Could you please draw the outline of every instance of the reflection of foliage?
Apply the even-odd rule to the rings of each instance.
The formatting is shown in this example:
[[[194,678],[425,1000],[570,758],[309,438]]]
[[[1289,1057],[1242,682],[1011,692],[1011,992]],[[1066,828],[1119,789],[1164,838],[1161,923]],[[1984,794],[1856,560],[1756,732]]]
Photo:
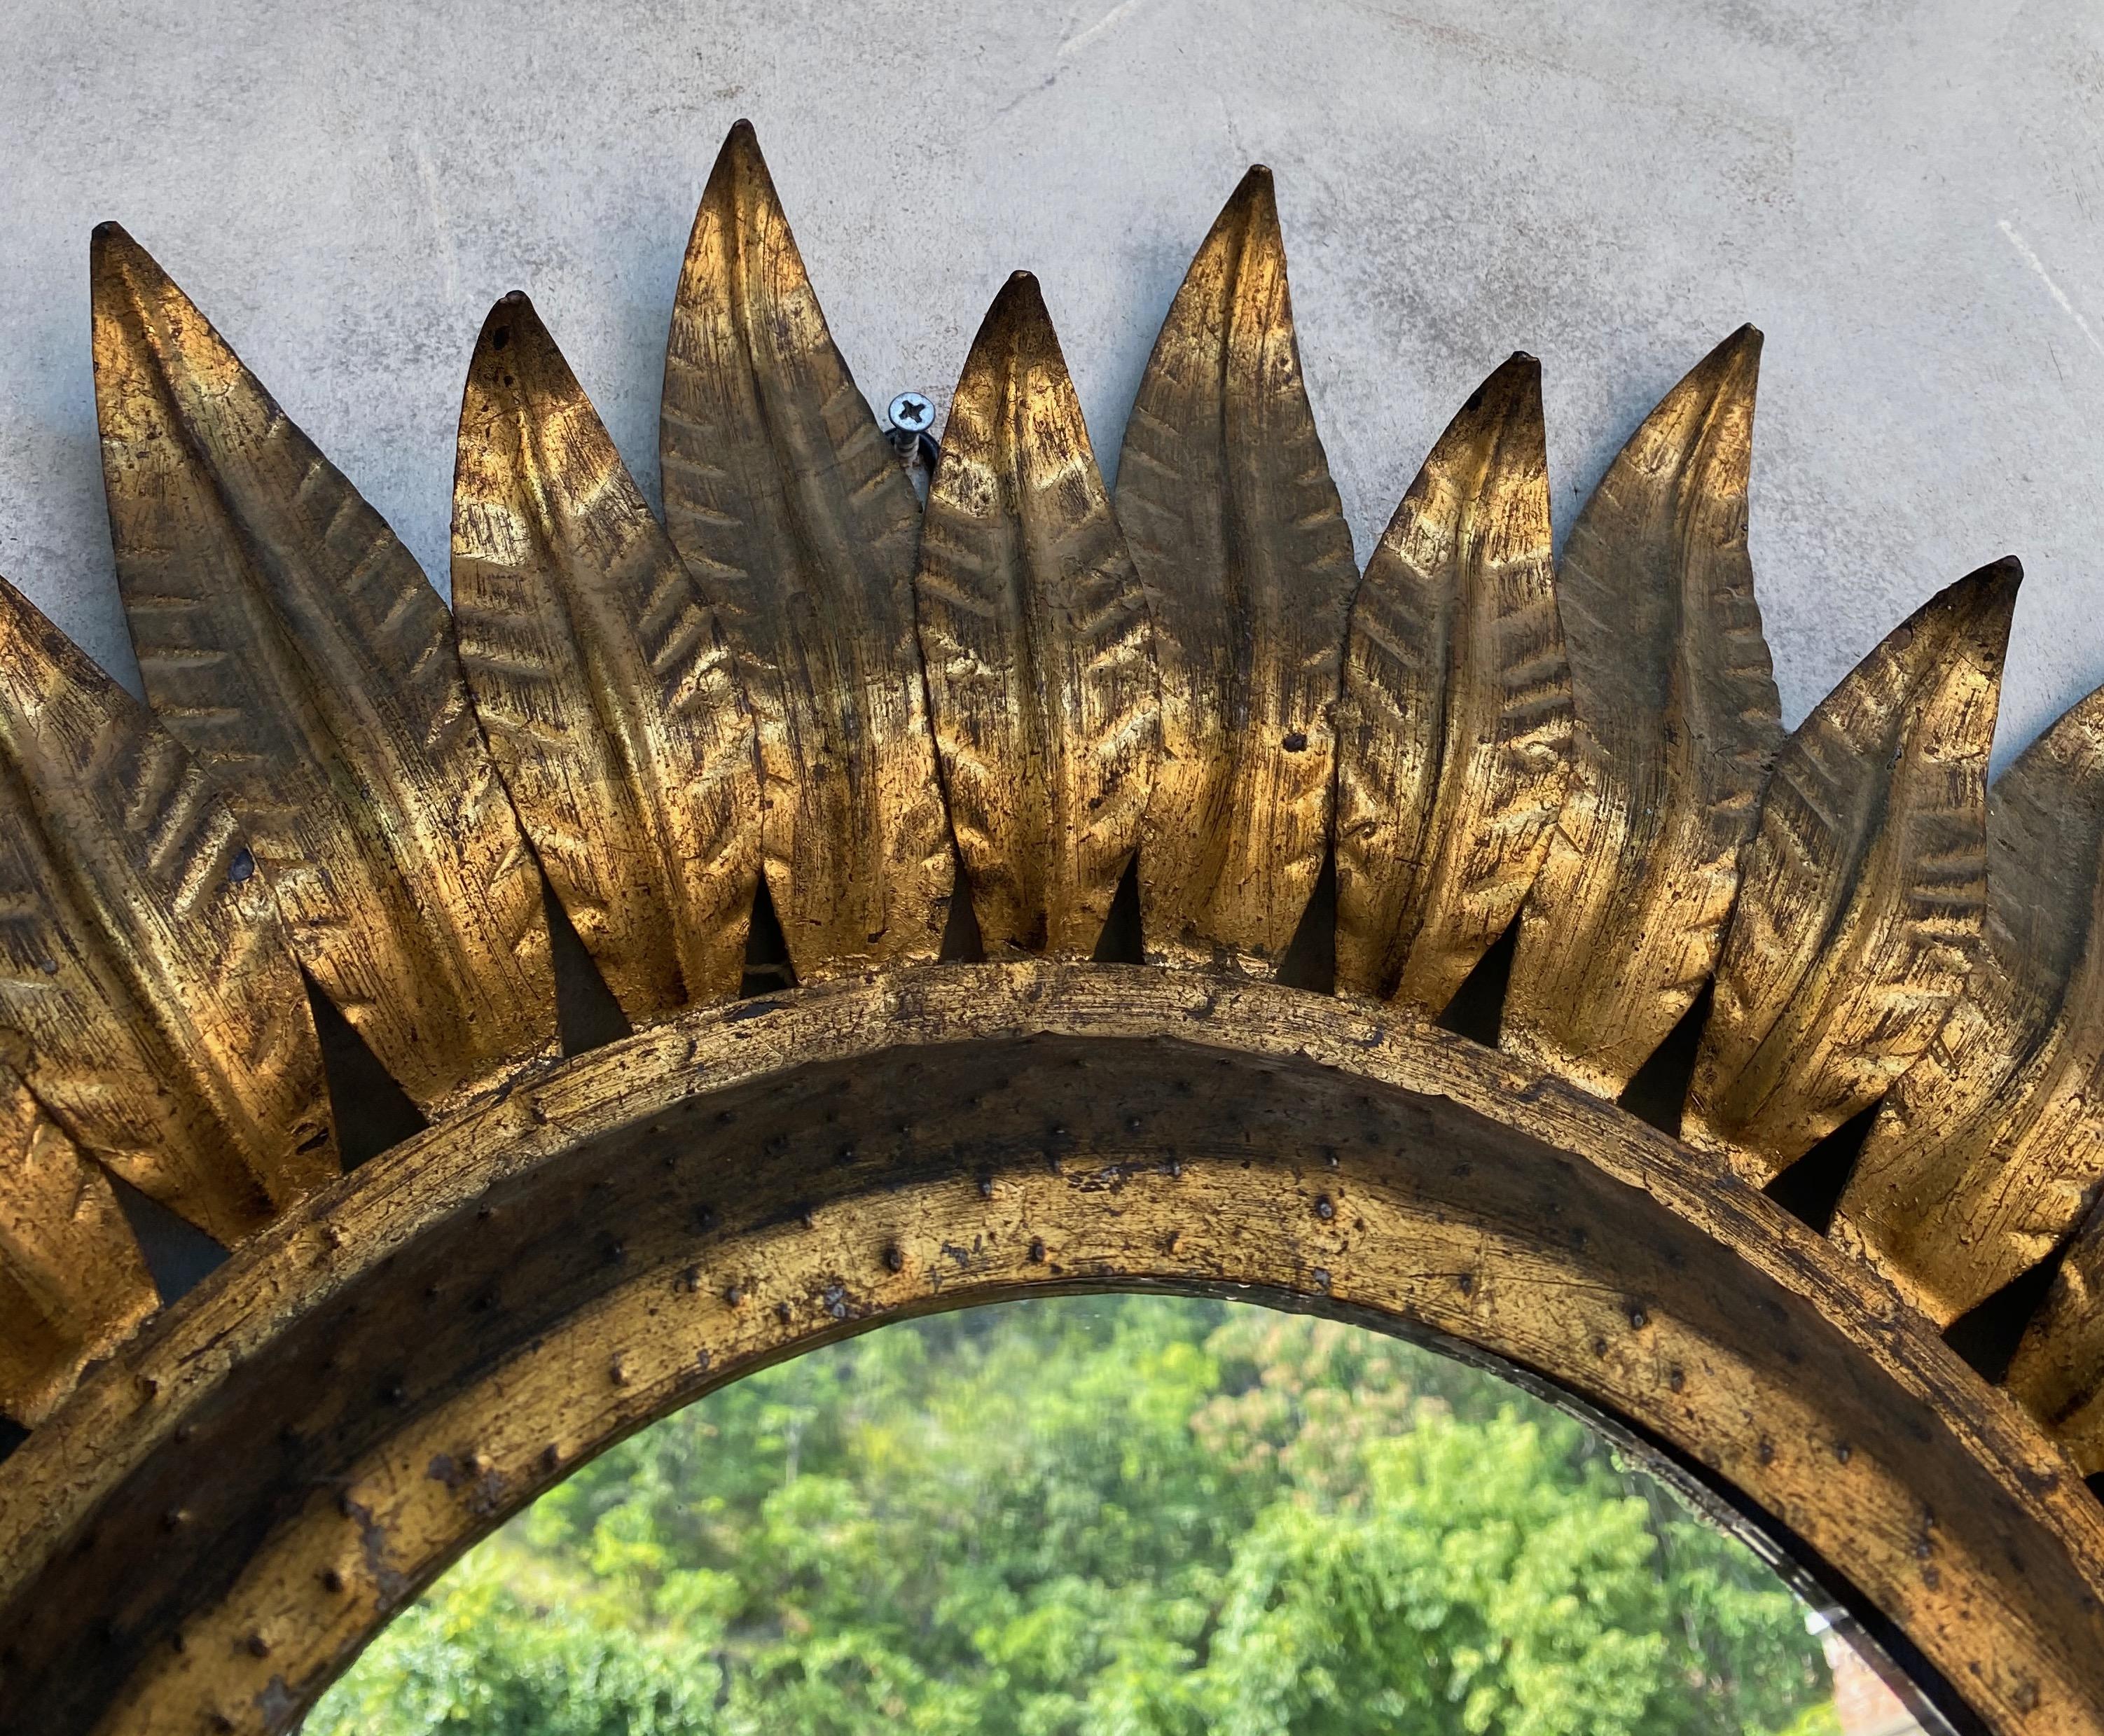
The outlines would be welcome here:
[[[1746,1550],[1710,1531],[1578,1425],[1492,1378],[1370,1332],[1216,1302],[1135,1297],[1041,1302],[897,1325],[752,1377],[641,1434],[582,1470],[478,1550],[381,1638],[310,1719],[310,1736],[836,1736],[885,1729],[950,1736],[1342,1736],[1401,1731],[1413,1736],[1816,1736],[1825,1674],[1793,1598]]]

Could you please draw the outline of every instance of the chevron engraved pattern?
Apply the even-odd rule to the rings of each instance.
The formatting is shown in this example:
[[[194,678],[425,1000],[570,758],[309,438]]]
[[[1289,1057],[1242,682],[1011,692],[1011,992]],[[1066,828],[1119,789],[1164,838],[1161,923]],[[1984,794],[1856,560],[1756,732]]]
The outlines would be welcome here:
[[[1571,690],[1554,594],[1548,471],[1537,361],[1515,354],[1473,394],[1436,444],[1366,566],[1352,609],[1341,694],[1335,844],[1338,879],[1336,966],[1339,985],[1438,1013],[1506,929],[1527,894],[1569,783]]]
[[[553,889],[629,1017],[639,1019],[733,996],[740,983],[760,846],[755,734],[720,626],[638,491],[589,401],[526,297],[515,294],[492,311],[471,363],[461,416],[454,492],[452,594],[465,670],[490,746]]]
[[[916,589],[920,641],[950,816],[983,941],[992,957],[1008,949],[1090,956],[1136,846],[1157,764],[1159,711],[1148,608],[1095,463],[1075,391],[1036,279],[1019,272],[1000,292],[977,337],[960,379],[928,501]]]
[[[446,607],[390,529],[295,426],[185,295],[123,230],[107,225],[96,233],[94,260],[96,377],[107,496],[121,588],[141,672],[155,714],[195,754],[240,821],[274,888],[303,966],[419,1102],[435,1108],[502,1063],[535,1048],[553,1003],[539,875],[484,746],[459,666]]]
[[[265,882],[233,816],[192,757],[15,590],[0,584],[0,1003],[10,1064],[76,1144],[130,1184],[230,1246],[337,1172],[318,1046],[305,995]]]
[[[1356,581],[1352,545],[1302,378],[1272,175],[1254,167],[1219,215],[1176,295],[1148,363],[1124,438],[1115,502],[1152,612],[1161,696],[1161,759],[1148,812],[1139,876],[1149,957],[1187,964],[1217,961],[1262,972],[1285,954],[1322,868],[1332,808],[1336,709],[1346,618]]]
[[[1576,523],[1556,581],[1571,668],[1576,728],[1573,784],[1522,918],[1504,1020],[1504,1046],[1603,1096],[1619,1093],[1694,1004],[1714,966],[1769,765],[1782,737],[1778,700],[1754,596],[1747,541],[1747,496],[1759,334],[1747,327],[1725,341],[1668,394],[1612,463]]]
[[[1875,1105],[1932,1038],[1973,963],[1986,905],[1985,795],[1999,682],[2021,568],[2005,559],[1951,585],[1874,649],[1785,743],[1776,761],[1719,963],[1683,1133],[1692,1143],[1725,1151],[1763,1182],[1861,1111]]]
[[[1540,1090],[1621,1101],[1827,1233],[1875,1292],[1949,1329],[2002,1310],[2004,1355],[1979,1359],[2088,1473],[2104,1461],[2104,692],[2078,705],[1990,788],[1986,769],[2019,568],[1999,560],[1933,594],[1786,736],[1756,603],[1748,524],[1759,333],[1745,327],[1695,365],[1627,440],[1553,556],[1540,363],[1515,354],[1455,411],[1360,572],[1304,377],[1272,176],[1252,169],[1201,241],[1152,348],[1108,489],[1038,282],[1019,273],[1000,288],[961,367],[925,510],[834,343],[752,129],[736,127],[707,180],[676,285],[663,381],[661,524],[531,302],[515,293],[493,308],[468,361],[454,479],[451,613],[399,542],[137,243],[108,225],[94,240],[95,368],[113,538],[150,715],[7,589],[0,605],[0,1410],[34,1424],[157,1306],[121,1202],[135,1189],[230,1246],[257,1234],[339,1171],[318,1038],[334,1009],[425,1115],[442,1119],[558,1076],[557,969],[595,975],[643,1041],[760,978],[929,981],[921,967],[1038,954],[1071,961],[1113,1002],[1135,969],[1335,983],[1335,1017],[1424,1026],[1490,996],[1485,1032]]]
[[[1942,1324],[1957,1318],[2051,1256],[2081,1222],[2104,1175],[2104,926],[2097,917],[2104,888],[2104,690],[2073,706],[2004,772],[1988,792],[1984,933],[1977,961],[1934,1040],[1883,1102],[1839,1208],[1833,1233],[1884,1271],[1924,1314]]]
[[[796,973],[805,981],[938,955],[955,878],[954,859],[940,797],[915,631],[912,581],[920,527],[917,501],[832,341],[751,127],[741,122],[728,137],[702,196],[678,286],[667,350],[660,438],[668,531],[706,600],[720,612],[759,734],[762,846],[767,883]]]

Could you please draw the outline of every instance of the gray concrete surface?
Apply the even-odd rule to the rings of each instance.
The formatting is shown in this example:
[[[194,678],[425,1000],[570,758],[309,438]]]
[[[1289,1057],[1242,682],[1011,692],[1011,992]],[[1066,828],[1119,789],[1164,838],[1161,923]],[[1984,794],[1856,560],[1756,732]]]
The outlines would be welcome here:
[[[655,491],[654,416],[668,305],[694,201],[725,127],[754,118],[837,336],[872,400],[915,386],[944,398],[982,310],[1009,269],[1040,274],[1108,468],[1147,349],[1190,251],[1248,161],[1277,169],[1304,349],[1324,435],[1363,553],[1446,418],[1483,373],[1516,346],[1544,358],[1560,530],[1643,411],[1717,337],[1748,318],[1767,332],[1752,538],[1786,710],[1794,720],[1910,607],[1973,564],[2013,550],[2029,568],[2002,728],[2002,758],[2104,675],[2104,251],[2092,213],[2104,194],[2104,13],[2093,7],[1946,0],[1064,0],[1033,6],[905,0],[606,0],[528,7],[412,0],[0,0],[0,565],[105,664],[132,679],[100,505],[87,339],[87,231],[116,216],[154,250],[444,583],[451,450],[461,374],[487,304],[515,285],[533,293],[645,486]]]

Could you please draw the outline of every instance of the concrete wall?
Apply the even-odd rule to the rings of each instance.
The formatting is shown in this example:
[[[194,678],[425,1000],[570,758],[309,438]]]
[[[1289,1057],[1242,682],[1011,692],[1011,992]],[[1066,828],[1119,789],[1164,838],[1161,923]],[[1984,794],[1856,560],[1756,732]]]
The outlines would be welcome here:
[[[1363,553],[1443,422],[1483,373],[1515,346],[1543,357],[1560,529],[1647,407],[1717,337],[1748,318],[1767,332],[1752,536],[1785,710],[1793,721],[1914,603],[1975,563],[2013,550],[2029,568],[2004,720],[2002,758],[2104,674],[2104,248],[2091,214],[2104,195],[2104,15],[2093,7],[1955,0],[1059,0],[965,6],[935,0],[634,0],[505,7],[454,0],[4,0],[0,17],[0,565],[109,666],[132,679],[102,519],[87,342],[87,230],[115,216],[155,251],[444,584],[452,441],[461,372],[487,304],[515,285],[531,292],[651,492],[658,381],[675,268],[702,179],[729,122],[754,118],[838,337],[872,401],[911,385],[944,397],[986,302],[1012,267],[1040,274],[1108,468],[1148,347],[1191,250],[1248,161],[1277,168],[1304,355],[1326,443]]]

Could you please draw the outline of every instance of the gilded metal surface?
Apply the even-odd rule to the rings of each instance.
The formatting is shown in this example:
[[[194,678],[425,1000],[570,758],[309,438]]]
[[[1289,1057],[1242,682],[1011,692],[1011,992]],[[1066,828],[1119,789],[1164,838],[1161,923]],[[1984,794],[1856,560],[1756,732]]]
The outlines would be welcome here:
[[[702,199],[675,306],[662,427],[670,532],[659,532],[577,384],[522,296],[498,305],[471,364],[457,469],[456,581],[473,703],[445,612],[399,545],[135,243],[98,234],[95,352],[114,538],[149,694],[185,753],[9,590],[0,608],[0,1407],[39,1425],[0,1471],[0,1726],[48,1735],[288,1729],[331,1674],[457,1550],[588,1452],[711,1383],[862,1323],[1062,1284],[1227,1286],[1458,1338],[1546,1375],[1674,1449],[1847,1574],[2000,1735],[2104,1730],[2104,1515],[2075,1473],[2104,1462],[2104,1141],[2088,1110],[2104,1060],[2095,917],[2104,852],[2104,697],[2070,714],[1981,803],[2015,565],[1983,569],[1917,613],[1781,745],[1745,540],[1757,333],[1736,333],[1670,393],[1608,470],[1552,584],[1538,371],[1517,356],[1455,418],[1359,581],[1301,378],[1269,176],[1253,170],[1201,247],[1155,346],[1110,506],[1035,282],[1011,281],[965,362],[926,521],[831,340],[748,127],[740,125]],[[439,1124],[334,1183],[314,1032],[271,898],[300,960]],[[542,870],[642,1031],[592,1056],[555,1062]],[[123,1343],[154,1300],[105,1167],[238,1248],[227,1268]],[[1898,1076],[1827,1241],[1755,1191]],[[2035,1424],[1936,1334],[2067,1242],[2067,1258],[2008,1377]],[[1717,976],[1683,1145],[1608,1105]],[[1427,1026],[1520,908],[1501,1056]],[[803,988],[727,1007],[760,867]],[[1146,968],[1088,964],[1136,838]],[[1005,964],[927,968],[961,859],[983,939]],[[1320,868],[1335,849],[1338,999],[1222,975],[1323,966]]]
[[[680,278],[666,357],[660,441],[668,530],[705,597],[719,609],[759,731],[766,881],[797,975],[804,981],[937,956],[954,879],[954,859],[938,782],[915,634],[912,585],[920,520],[917,501],[832,341],[750,126],[739,122],[723,146],[701,202]]]
[[[1543,866],[1524,907],[1500,1039],[1504,1047],[1603,1096],[1615,1096],[1693,1004],[1714,967],[1736,886],[1740,849],[1754,830],[1758,797],[1783,731],[1746,549],[1746,499],[1760,335],[1749,326],[1728,337],[1669,394],[1615,460],[1573,528],[1558,576],[1558,599],[1571,666],[1576,722],[1575,773]]]
[[[2093,1206],[2053,1280],[2045,1300],[2030,1321],[2004,1378],[2008,1388],[2046,1428],[2085,1475],[2104,1473],[2104,1229]]]
[[[0,1065],[0,1413],[31,1427],[41,1422],[71,1390],[83,1366],[111,1352],[157,1308],[160,1299],[108,1179],[44,1111],[19,1075]]]
[[[1950,585],[1891,634],[1810,714],[1779,752],[1744,861],[1738,899],[1721,955],[1683,1128],[1689,1143],[1728,1155],[1752,1180],[1763,1182],[1883,1096],[1928,1044],[1972,968],[1986,904],[1986,788],[2003,664],[2022,568],[2004,559]]]
[[[2096,912],[2104,887],[2104,690],[2075,705],[1997,778],[1988,794],[1987,909],[1981,957],[1933,1042],[1882,1104],[1843,1197],[1833,1228],[1835,1239],[1876,1264],[1923,1313],[1941,1324],[1956,1318],[2045,1258],[2073,1232],[2104,1177],[2104,951]]]
[[[925,512],[916,598],[930,707],[952,827],[983,943],[990,957],[1015,950],[1090,955],[1139,838],[1158,753],[1158,703],[1147,606],[1098,470],[1076,394],[1036,278],[1018,272],[1000,292],[979,331],[956,389]]]
[[[1338,985],[1438,1013],[1517,913],[1535,876],[1568,782],[1571,726],[1570,674],[1558,618],[1550,550],[1550,502],[1538,361],[1517,354],[1491,376],[1448,426],[1407,492],[1366,567],[1351,612],[1338,732],[1336,976]]]
[[[454,486],[452,597],[463,665],[492,752],[554,891],[626,1013],[638,1020],[736,994],[759,870],[760,813],[754,733],[720,625],[638,491],[588,399],[527,297],[515,293],[496,304],[477,342],[463,400]]]
[[[107,224],[96,232],[93,263],[95,374],[112,536],[127,618],[150,703],[225,795],[268,875],[302,964],[416,1101],[431,1110],[553,1037],[555,1022],[541,879],[485,747],[457,662],[449,612],[390,529],[286,416],[186,296],[127,234]]]
[[[1074,1285],[1239,1288],[1297,1306],[1460,1338],[1560,1382],[1745,1490],[1894,1618],[2001,1736],[2104,1730],[2104,1512],[2031,1425],[1861,1270],[1730,1170],[1539,1072],[1418,1022],[1277,987],[1148,968],[1028,962],[841,984],[685,1017],[535,1078],[359,1172],[264,1236],[98,1376],[6,1466],[0,1560],[0,1726],[69,1736],[86,1731],[285,1730],[327,1677],[459,1549],[609,1440],[758,1363],[903,1313]]]
[[[1161,684],[1163,757],[1148,813],[1139,867],[1143,930],[1149,959],[1263,971],[1285,952],[1313,893],[1327,850],[1334,779],[1335,714],[1346,617],[1356,580],[1353,548],[1303,381],[1271,174],[1260,166],[1250,171],[1202,243],[1157,336],[1125,436],[1114,501],[1152,610]]]
[[[190,756],[14,589],[0,581],[0,1057],[85,1152],[229,1247],[338,1172],[310,1011],[265,883],[234,818]]]

